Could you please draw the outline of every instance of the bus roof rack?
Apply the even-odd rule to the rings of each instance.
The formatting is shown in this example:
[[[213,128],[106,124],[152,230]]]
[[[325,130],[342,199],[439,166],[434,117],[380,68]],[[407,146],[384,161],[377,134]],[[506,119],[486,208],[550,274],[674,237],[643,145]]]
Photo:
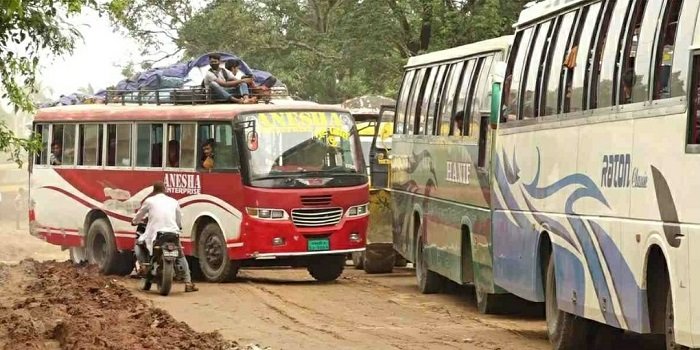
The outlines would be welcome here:
[[[226,101],[218,100],[214,98],[208,89],[200,87],[185,87],[181,88],[157,89],[121,90],[106,90],[106,96],[103,102],[105,104],[118,104],[159,105],[163,104],[172,105],[191,105],[231,103]],[[269,104],[273,100],[280,100],[291,99],[286,87],[282,86],[274,86],[265,91],[261,89],[251,89],[251,95],[257,98],[259,103]]]

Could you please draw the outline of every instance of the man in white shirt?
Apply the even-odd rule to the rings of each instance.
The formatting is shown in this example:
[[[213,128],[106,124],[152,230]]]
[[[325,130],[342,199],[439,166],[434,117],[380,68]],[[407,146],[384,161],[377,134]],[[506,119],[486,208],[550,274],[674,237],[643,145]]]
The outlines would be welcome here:
[[[134,225],[140,222],[148,215],[148,221],[145,232],[138,239],[135,248],[135,253],[141,267],[148,259],[146,254],[141,247],[144,243],[150,254],[153,252],[153,245],[158,232],[181,232],[181,220],[182,216],[179,204],[175,199],[170,197],[165,194],[165,185],[161,182],[156,182],[153,186],[153,191],[150,197],[145,200],[132,222]],[[186,258],[183,256],[177,259],[177,263],[183,268],[184,272],[185,292],[193,292],[198,290],[192,282],[189,267]]]

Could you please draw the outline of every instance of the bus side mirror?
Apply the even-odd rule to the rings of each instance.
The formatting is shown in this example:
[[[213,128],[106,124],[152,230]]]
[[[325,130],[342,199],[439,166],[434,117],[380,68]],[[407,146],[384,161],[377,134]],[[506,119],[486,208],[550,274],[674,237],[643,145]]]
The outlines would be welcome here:
[[[248,132],[246,136],[247,146],[248,150],[252,151],[256,151],[258,149],[259,145],[258,135],[257,131],[253,130],[253,131]]]

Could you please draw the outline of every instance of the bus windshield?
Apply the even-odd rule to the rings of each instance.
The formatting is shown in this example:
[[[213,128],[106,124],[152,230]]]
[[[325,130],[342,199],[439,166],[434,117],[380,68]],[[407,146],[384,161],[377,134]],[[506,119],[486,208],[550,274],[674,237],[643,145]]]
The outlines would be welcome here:
[[[336,112],[285,112],[283,113],[262,113],[255,116],[259,148],[250,152],[250,173],[252,181],[265,179],[294,176],[340,176],[364,172],[364,165],[354,122],[350,115]]]

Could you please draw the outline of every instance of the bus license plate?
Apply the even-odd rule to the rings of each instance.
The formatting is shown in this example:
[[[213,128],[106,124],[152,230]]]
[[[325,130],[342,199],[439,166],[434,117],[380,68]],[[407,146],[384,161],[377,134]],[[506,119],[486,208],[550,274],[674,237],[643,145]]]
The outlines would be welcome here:
[[[308,251],[323,251],[328,250],[330,249],[329,240],[328,238],[320,238],[316,239],[308,239]]]

